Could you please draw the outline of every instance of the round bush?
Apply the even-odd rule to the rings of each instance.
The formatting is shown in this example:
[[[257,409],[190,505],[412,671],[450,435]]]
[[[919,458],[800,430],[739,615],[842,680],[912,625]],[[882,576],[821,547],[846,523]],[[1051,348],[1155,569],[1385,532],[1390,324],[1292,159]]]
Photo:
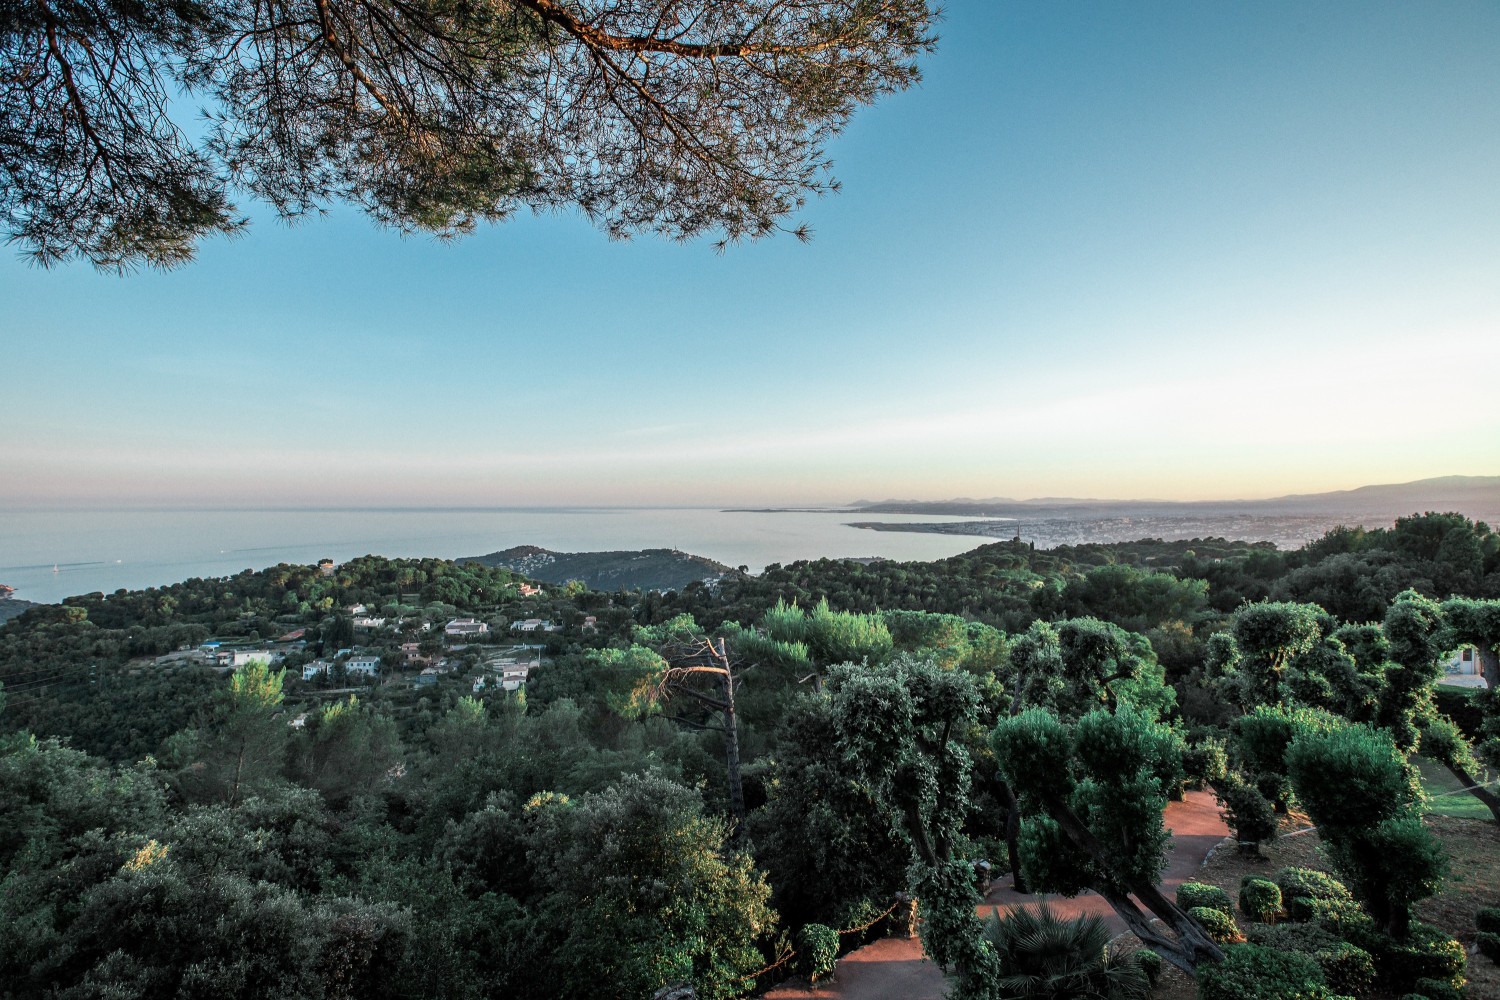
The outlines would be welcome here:
[[[802,926],[799,935],[803,967],[812,983],[833,975],[838,954],[839,936],[835,929],[822,924],[813,923]]]
[[[1316,924],[1306,923],[1285,923],[1277,925],[1252,925],[1244,930],[1251,943],[1280,951],[1295,951],[1310,955],[1336,947],[1342,943],[1338,935]]]
[[[1331,875],[1313,869],[1289,867],[1278,872],[1275,880],[1282,893],[1283,905],[1292,919],[1304,921],[1316,919],[1330,910],[1354,907],[1353,896],[1345,886]]]
[[[1406,939],[1397,939],[1365,926],[1351,928],[1348,939],[1372,955],[1378,975],[1396,993],[1414,990],[1417,980],[1430,980],[1448,983],[1460,989],[1466,980],[1467,956],[1461,943],[1436,927],[1418,922],[1412,922]]]
[[[1238,945],[1226,949],[1224,962],[1199,966],[1199,1000],[1333,1000],[1334,996],[1329,990],[1318,964],[1307,956],[1291,952],[1282,952],[1254,945]]]
[[[1262,923],[1272,923],[1280,915],[1282,908],[1282,895],[1279,886],[1274,882],[1262,879],[1251,879],[1241,885],[1239,905],[1242,912],[1252,920]]]
[[[1500,935],[1500,907],[1486,907],[1481,909],[1476,913],[1475,923],[1477,930]]]
[[[1194,906],[1187,911],[1190,916],[1202,925],[1210,938],[1219,943],[1233,942],[1242,939],[1239,930],[1232,916],[1220,910],[1204,906]]]
[[[1419,979],[1415,985],[1415,990],[1428,1000],[1463,1000],[1463,994],[1450,983],[1444,981],[1431,979]]]
[[[1278,820],[1271,800],[1264,796],[1255,786],[1237,781],[1225,781],[1215,788],[1225,808],[1224,819],[1235,831],[1237,839],[1243,844],[1256,844],[1273,840],[1278,833]]]
[[[1476,935],[1476,940],[1479,951],[1493,962],[1500,964],[1500,933],[1494,933],[1486,931],[1479,931]]]
[[[1205,907],[1218,910],[1227,915],[1233,915],[1233,901],[1226,891],[1215,886],[1192,882],[1185,882],[1176,891],[1176,901],[1178,906],[1185,910],[1190,910],[1196,907]]]
[[[1314,952],[1313,957],[1323,972],[1329,988],[1341,994],[1362,995],[1369,991],[1374,984],[1376,976],[1374,960],[1369,953],[1349,942],[1340,941],[1333,945]]]

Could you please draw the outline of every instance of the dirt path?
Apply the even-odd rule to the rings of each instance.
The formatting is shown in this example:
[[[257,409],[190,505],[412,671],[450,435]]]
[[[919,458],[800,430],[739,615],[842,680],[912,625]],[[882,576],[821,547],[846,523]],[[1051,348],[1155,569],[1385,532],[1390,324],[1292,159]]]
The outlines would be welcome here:
[[[838,964],[836,980],[816,989],[800,981],[784,983],[764,995],[771,1000],[943,1000],[948,984],[936,965],[925,958],[917,939],[885,938],[847,955]],[[1170,899],[1178,885],[1195,877],[1209,851],[1229,834],[1210,792],[1188,792],[1184,801],[1169,803],[1163,821],[1172,834],[1172,845],[1161,886]],[[1059,913],[1069,917],[1092,913],[1103,916],[1113,931],[1124,931],[1123,924],[1103,899],[1091,892],[1072,899],[1038,894],[1022,896],[1012,890],[1007,876],[997,882],[978,910],[983,914],[1045,899]]]

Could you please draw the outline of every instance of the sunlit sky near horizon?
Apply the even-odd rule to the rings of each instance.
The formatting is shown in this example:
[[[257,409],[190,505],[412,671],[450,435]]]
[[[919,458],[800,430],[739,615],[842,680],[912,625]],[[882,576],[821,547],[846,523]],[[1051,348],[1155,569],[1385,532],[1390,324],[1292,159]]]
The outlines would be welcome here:
[[[952,0],[921,85],[863,110],[830,148],[843,193],[809,203],[810,245],[785,236],[716,253],[709,242],[610,241],[577,215],[523,217],[449,245],[380,230],[349,209],[289,229],[246,199],[254,223],[245,239],[205,243],[198,261],[176,272],[107,276],[78,264],[40,272],[11,252],[0,259],[0,504],[809,504],[892,497],[1259,497],[1500,471],[1500,409],[1492,393],[1500,352],[1500,6],[1493,3],[1022,3]]]

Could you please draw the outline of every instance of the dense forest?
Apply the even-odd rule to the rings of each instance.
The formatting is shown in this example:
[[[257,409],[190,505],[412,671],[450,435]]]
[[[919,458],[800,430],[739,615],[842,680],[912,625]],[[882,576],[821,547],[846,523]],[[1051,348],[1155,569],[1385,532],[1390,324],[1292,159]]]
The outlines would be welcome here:
[[[1411,915],[1446,875],[1444,847],[1422,822],[1415,753],[1448,770],[1500,821],[1483,770],[1500,765],[1500,696],[1441,689],[1449,654],[1470,647],[1493,684],[1500,633],[1500,535],[1459,515],[1424,513],[1382,529],[1340,528],[1298,551],[1218,539],[1037,549],[1006,541],[937,562],[804,561],[664,593],[536,584],[503,567],[367,556],[339,566],[290,566],[32,607],[0,633],[0,997],[651,997],[668,988],[709,999],[752,994],[790,975],[826,977],[836,954],[913,922],[959,998],[1145,996],[1164,962],[1192,974],[1206,1000],[1460,995],[1467,957],[1455,934],[1495,955],[1500,927],[1431,927]],[[1242,921],[1276,930],[1243,934],[1215,899],[1169,899],[1155,889],[1167,843],[1161,812],[1189,784],[1213,789],[1243,847],[1270,842],[1293,811],[1315,821],[1332,870],[1242,891]],[[1074,986],[1027,986],[1026,928],[977,918],[977,859],[1036,891],[1103,894],[1145,950],[1073,946]],[[490,683],[501,657],[535,657],[518,690]]]

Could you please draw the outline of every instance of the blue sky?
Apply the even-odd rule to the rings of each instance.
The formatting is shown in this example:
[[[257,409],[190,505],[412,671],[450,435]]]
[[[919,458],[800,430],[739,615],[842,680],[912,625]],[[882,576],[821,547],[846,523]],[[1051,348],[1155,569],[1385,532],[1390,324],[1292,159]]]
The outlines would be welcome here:
[[[196,263],[168,274],[101,275],[80,264],[39,272],[12,254],[1,258],[0,504],[193,503],[603,504],[840,502],[860,497],[1041,496],[1251,497],[1500,470],[1500,408],[1485,396],[1500,357],[1500,7],[1490,3],[1386,4],[997,3],[953,0],[920,86],[862,111],[830,148],[843,192],[808,205],[811,245],[783,237],[715,253],[709,243],[612,242],[575,215],[523,217],[449,245],[380,230],[348,209],[288,229],[255,204],[247,237],[205,244]]]

